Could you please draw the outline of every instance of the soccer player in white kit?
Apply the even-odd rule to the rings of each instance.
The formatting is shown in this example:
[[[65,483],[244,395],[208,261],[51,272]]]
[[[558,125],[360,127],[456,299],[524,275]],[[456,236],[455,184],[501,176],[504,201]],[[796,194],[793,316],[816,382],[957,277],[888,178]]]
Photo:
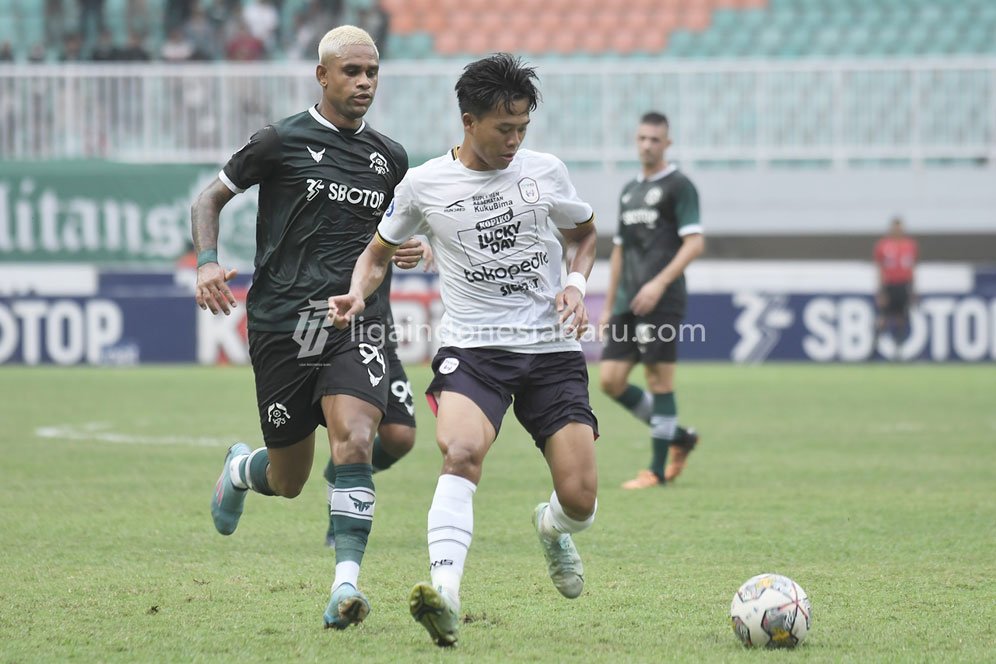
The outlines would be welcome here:
[[[587,277],[594,262],[596,236],[592,208],[578,197],[564,164],[552,155],[520,149],[530,117],[538,102],[534,70],[509,54],[500,53],[469,64],[455,86],[465,134],[461,146],[410,171],[395,190],[395,199],[354,269],[349,294],[330,298],[330,318],[341,328],[357,318],[384,275],[394,250],[412,235],[426,234],[435,255],[445,310],[439,330],[441,346],[432,363],[435,376],[425,393],[437,415],[436,435],[445,460],[428,515],[428,541],[431,583],[417,583],[409,597],[410,611],[440,647],[455,645],[460,621],[459,589],[473,530],[473,499],[485,456],[497,436],[506,409],[514,402],[515,416],[531,434],[550,467],[554,490],[549,500],[535,507],[533,518],[552,581],[562,595],[573,599],[583,592],[583,566],[571,536],[591,526],[596,511],[597,477],[594,444],[598,424],[589,404],[587,367],[578,339],[589,323],[583,299]],[[566,241],[572,256],[566,281],[561,278],[562,251],[554,225]]]

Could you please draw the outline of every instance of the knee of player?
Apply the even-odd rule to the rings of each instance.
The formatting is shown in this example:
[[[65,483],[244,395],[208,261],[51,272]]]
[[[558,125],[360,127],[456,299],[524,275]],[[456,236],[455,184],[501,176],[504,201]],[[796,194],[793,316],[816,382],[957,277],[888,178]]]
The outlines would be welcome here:
[[[439,439],[438,442],[444,457],[444,467],[450,472],[466,477],[478,473],[483,461],[483,455],[473,446],[466,444],[460,440],[447,440]]]
[[[599,382],[600,388],[603,393],[611,397],[618,397],[625,390],[626,384],[626,380],[607,372],[600,375]]]
[[[406,426],[389,425],[386,427],[381,427],[379,432],[381,443],[386,451],[394,457],[399,459],[412,450],[415,444],[416,434],[415,428]]]
[[[565,493],[558,492],[558,497],[567,515],[576,520],[585,520],[589,518],[594,514],[597,504],[597,492],[594,486],[588,486],[580,485]]]

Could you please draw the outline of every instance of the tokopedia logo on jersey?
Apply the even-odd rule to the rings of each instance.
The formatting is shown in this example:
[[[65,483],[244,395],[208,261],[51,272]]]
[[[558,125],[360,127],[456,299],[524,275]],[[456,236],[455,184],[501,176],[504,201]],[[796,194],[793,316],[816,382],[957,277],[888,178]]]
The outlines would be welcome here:
[[[549,257],[546,251],[536,251],[530,257],[509,265],[494,267],[482,266],[473,270],[464,268],[465,280],[470,283],[481,282],[490,282],[503,281],[514,278],[523,274],[534,272],[541,267],[549,264]]]
[[[366,189],[362,189],[331,181],[327,183],[318,179],[307,179],[307,200],[311,201],[324,191],[328,199],[335,202],[345,202],[366,207],[377,210],[381,209],[386,196],[385,192]]]

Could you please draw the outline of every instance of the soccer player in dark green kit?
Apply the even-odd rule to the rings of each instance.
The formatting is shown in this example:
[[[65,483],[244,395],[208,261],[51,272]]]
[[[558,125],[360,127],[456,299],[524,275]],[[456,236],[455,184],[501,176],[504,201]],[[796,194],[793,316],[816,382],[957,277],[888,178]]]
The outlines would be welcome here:
[[[198,255],[197,302],[203,309],[228,314],[235,301],[226,283],[235,273],[218,265],[217,246],[219,211],[234,195],[257,183],[260,187],[253,283],[247,297],[249,348],[255,378],[258,409],[265,446],[253,450],[242,442],[230,447],[212,497],[211,511],[216,529],[225,536],[236,530],[247,491],[292,498],[300,494],[312,468],[316,427],[325,425],[337,474],[331,509],[336,538],[336,565],[330,600],[323,616],[326,627],[343,629],[366,618],[371,606],[358,587],[359,571],[377,503],[371,473],[371,442],[387,405],[390,378],[384,353],[386,297],[372,296],[364,319],[348,329],[338,330],[327,324],[327,296],[348,290],[352,268],[392,201],[394,189],[408,170],[408,156],[400,144],[375,131],[363,119],[376,94],[379,66],[378,50],[367,32],[352,26],[341,26],[328,32],[320,42],[316,77],[323,90],[318,105],[258,130],[199,196],[192,207],[193,238]]]
[[[627,489],[640,489],[663,485],[683,472],[687,457],[699,439],[694,429],[679,428],[674,388],[678,337],[687,299],[684,270],[704,249],[697,191],[689,178],[666,161],[665,154],[670,144],[668,118],[659,112],[647,112],[641,117],[636,139],[642,174],[625,185],[620,197],[619,224],[610,261],[610,283],[600,323],[604,344],[600,370],[601,389],[633,414],[650,425],[652,442],[652,459],[649,467],[622,485]],[[627,382],[631,372],[638,361],[644,365],[648,391]]]

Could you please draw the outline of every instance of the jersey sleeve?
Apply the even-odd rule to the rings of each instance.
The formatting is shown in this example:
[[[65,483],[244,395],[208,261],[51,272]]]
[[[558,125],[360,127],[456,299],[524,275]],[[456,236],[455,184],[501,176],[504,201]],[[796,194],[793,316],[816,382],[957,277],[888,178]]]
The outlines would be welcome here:
[[[699,197],[696,189],[693,183],[686,179],[678,192],[675,207],[678,234],[682,237],[693,234],[701,234],[703,230],[700,220]]]
[[[419,234],[427,235],[431,232],[418,206],[410,175],[406,175],[396,188],[394,192],[394,198],[378,226],[376,237],[386,244],[393,246],[398,246],[414,235]]]
[[[566,166],[558,160],[556,169],[553,174],[553,190],[549,216],[557,228],[571,229],[593,220],[593,209],[589,204],[580,199],[573,184],[570,179]]]
[[[233,155],[218,174],[219,179],[234,193],[238,194],[266,179],[274,170],[280,162],[281,152],[279,136],[274,128],[268,125],[251,136],[249,142]]]

